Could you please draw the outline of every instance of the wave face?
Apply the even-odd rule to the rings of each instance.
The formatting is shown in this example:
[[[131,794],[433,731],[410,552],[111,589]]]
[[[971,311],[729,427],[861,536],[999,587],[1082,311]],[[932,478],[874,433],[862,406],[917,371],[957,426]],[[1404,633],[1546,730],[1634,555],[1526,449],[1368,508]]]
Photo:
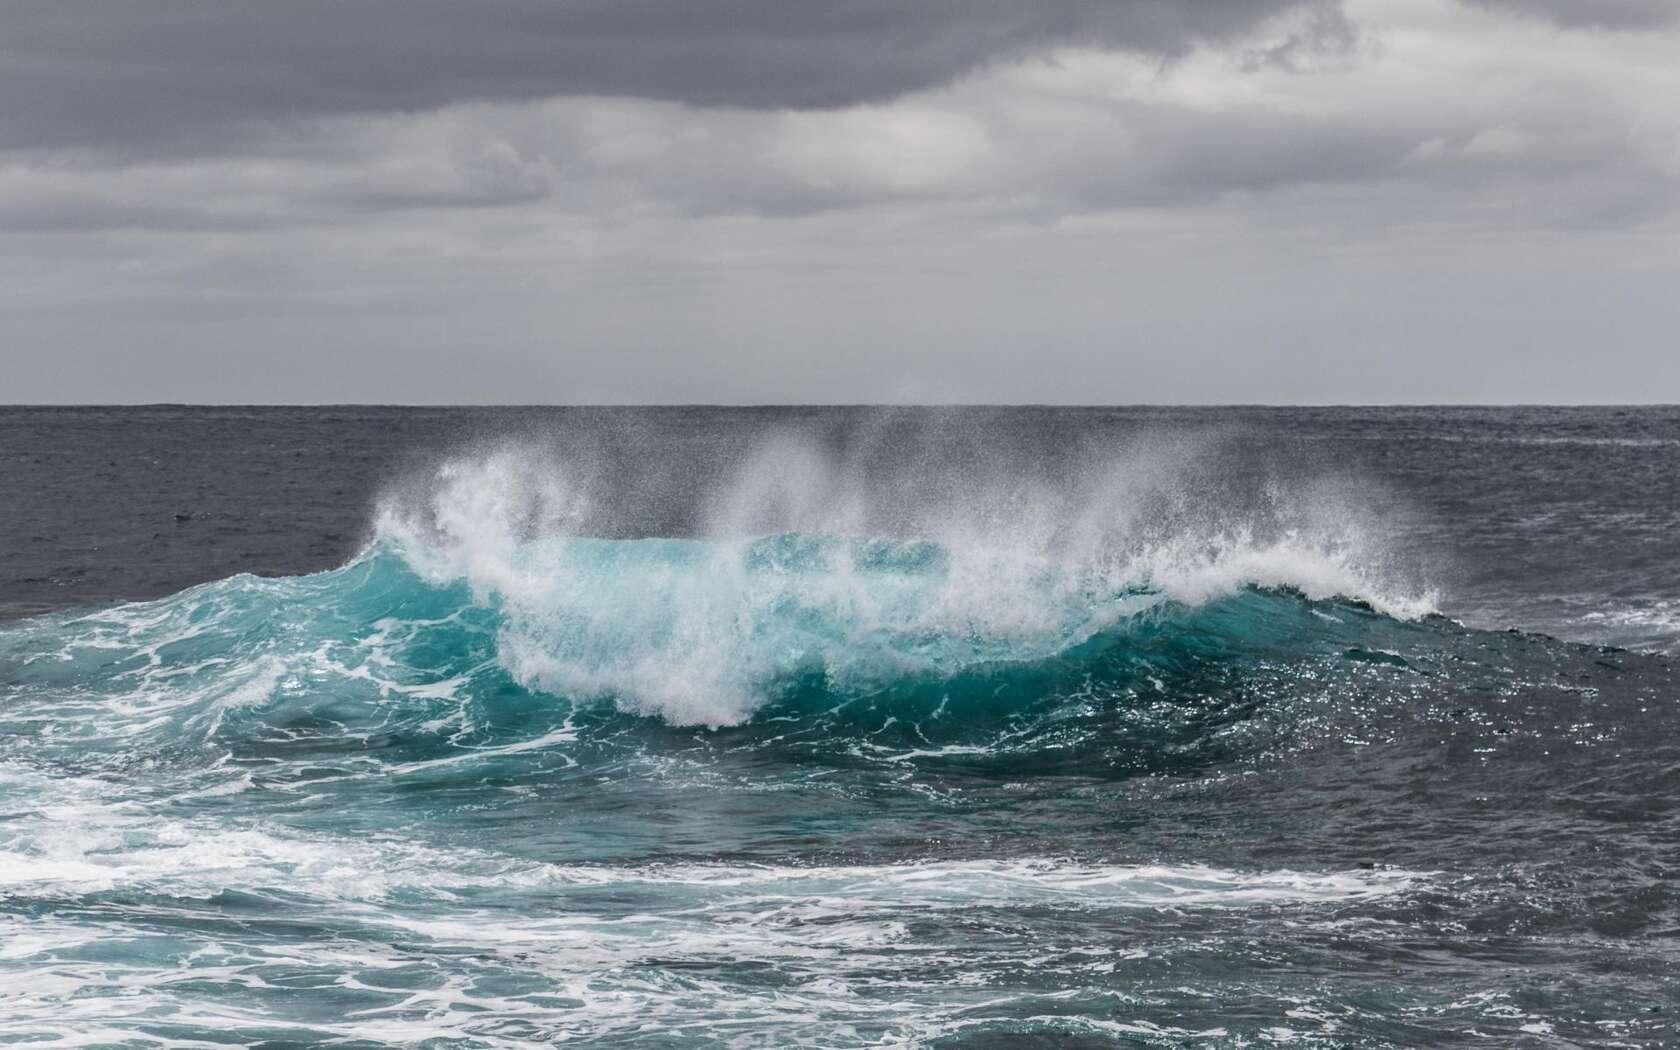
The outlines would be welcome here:
[[[469,757],[479,748],[524,750],[589,723],[598,736],[686,727],[823,726],[833,746],[902,738],[907,746],[981,741],[1059,723],[1076,707],[1170,692],[1165,679],[1212,678],[1273,660],[1308,661],[1397,645],[1416,629],[1356,602],[1309,599],[1295,591],[1241,587],[1192,607],[1141,585],[1118,590],[1041,565],[1012,577],[971,578],[938,546],[786,535],[721,546],[690,540],[568,540],[521,550],[516,557],[519,592],[478,594],[466,580],[428,577],[384,544],[342,569],[298,579],[235,577],[153,603],[33,623],[6,636],[15,689],[8,719],[27,725],[52,724],[54,741],[125,750],[144,743],[205,748],[285,738],[293,747],[314,733],[328,749],[398,734],[419,755]],[[978,591],[988,604],[962,605]]]
[[[684,509],[682,529],[657,529],[675,491],[530,442],[491,446],[425,468],[387,491],[361,554],[333,571],[274,579],[238,574],[155,601],[34,617],[0,633],[0,1037],[95,1045],[157,1045],[205,1037],[292,1044],[513,1046],[572,1040],[625,1046],[1080,1045],[1381,1045],[1399,1038],[1437,1045],[1470,1028],[1502,1038],[1647,1039],[1678,962],[1668,941],[1637,939],[1680,916],[1659,846],[1676,829],[1674,672],[1665,658],[1460,626],[1390,553],[1381,494],[1347,481],[1258,470],[1197,439],[1088,459],[1052,478],[984,458],[868,470],[795,437],[742,449],[735,472]],[[1585,825],[1611,866],[1584,883],[1565,845]],[[1421,945],[1458,963],[1447,977],[1394,981]],[[1510,981],[1517,963],[1547,994]]]

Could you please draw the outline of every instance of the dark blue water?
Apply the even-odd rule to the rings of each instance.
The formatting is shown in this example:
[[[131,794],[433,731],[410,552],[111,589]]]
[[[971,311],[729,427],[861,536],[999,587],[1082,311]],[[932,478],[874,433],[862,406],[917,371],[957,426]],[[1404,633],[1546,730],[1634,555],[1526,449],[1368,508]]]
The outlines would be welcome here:
[[[0,1027],[0,1040],[48,1045],[631,1046],[1663,1046],[1680,1040],[1680,673],[1680,409],[952,410],[139,409],[0,409]]]

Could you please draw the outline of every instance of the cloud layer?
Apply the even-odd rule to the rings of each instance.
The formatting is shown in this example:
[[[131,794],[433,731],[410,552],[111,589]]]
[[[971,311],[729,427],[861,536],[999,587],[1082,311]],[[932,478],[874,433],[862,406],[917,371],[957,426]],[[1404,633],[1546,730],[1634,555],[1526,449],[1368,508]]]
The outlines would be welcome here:
[[[1285,308],[1346,321],[1323,297],[1318,260],[1334,258],[1361,301],[1388,288],[1430,310],[1467,310],[1493,331],[1579,332],[1546,301],[1582,288],[1582,276],[1621,272],[1627,301],[1582,304],[1581,320],[1611,318],[1630,355],[1664,345],[1673,310],[1642,298],[1673,275],[1680,137],[1680,27],[1673,4],[1402,0],[1328,2],[872,2],[838,5],[722,0],[699,3],[377,0],[292,4],[19,0],[0,51],[0,142],[0,278],[0,325],[26,353],[70,355],[40,372],[42,397],[99,373],[97,348],[160,344],[147,360],[197,362],[230,333],[298,339],[297,308],[316,311],[309,338],[367,347],[363,387],[374,391],[395,347],[428,342],[410,331],[417,301],[461,317],[479,348],[526,378],[559,355],[585,394],[544,386],[538,399],[827,399],[823,368],[787,346],[791,332],[846,316],[858,340],[922,340],[913,389],[874,388],[851,372],[849,397],[943,397],[942,368],[992,339],[974,335],[977,300],[1014,305],[983,332],[1075,334],[1078,351],[1181,338],[1221,341]],[[1553,277],[1465,303],[1434,275],[1458,265]],[[873,273],[896,273],[945,324],[906,319],[870,291]],[[1126,369],[1083,358],[1109,385],[1069,380],[1065,400],[1127,398]],[[1185,290],[1239,261],[1265,269],[1266,291]],[[1167,369],[1129,399],[1199,399],[1197,383]],[[650,362],[702,382],[636,392]],[[455,377],[396,399],[473,400]],[[1015,400],[1004,380],[949,396]],[[1248,313],[1189,337],[1182,334],[1244,302]],[[1297,399],[1392,399],[1364,389]],[[1247,401],[1232,377],[1205,397]],[[1115,282],[1127,287],[1126,305],[1103,302]],[[1571,379],[1555,369],[1546,389],[1568,390]],[[769,310],[754,288],[783,296]]]

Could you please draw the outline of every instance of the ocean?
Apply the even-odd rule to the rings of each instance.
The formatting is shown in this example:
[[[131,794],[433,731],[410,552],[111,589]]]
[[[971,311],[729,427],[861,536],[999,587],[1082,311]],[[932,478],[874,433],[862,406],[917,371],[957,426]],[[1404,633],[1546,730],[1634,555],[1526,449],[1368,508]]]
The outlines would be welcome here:
[[[866,1047],[1656,1047],[1680,1043],[1680,408],[158,408],[0,408],[0,1042],[52,1047]]]

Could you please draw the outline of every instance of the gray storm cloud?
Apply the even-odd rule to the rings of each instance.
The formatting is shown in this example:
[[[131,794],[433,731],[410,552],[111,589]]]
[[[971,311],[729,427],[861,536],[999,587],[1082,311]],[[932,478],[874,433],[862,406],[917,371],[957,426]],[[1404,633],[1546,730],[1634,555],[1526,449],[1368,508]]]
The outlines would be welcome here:
[[[240,0],[10,0],[0,44],[0,142],[12,146],[121,146],[138,151],[206,148],[250,121],[428,109],[461,102],[525,100],[563,95],[619,95],[709,106],[832,107],[880,100],[941,83],[991,61],[1054,45],[1119,46],[1172,54],[1199,40],[1228,38],[1299,0],[852,0],[833,4],[769,0]]]

